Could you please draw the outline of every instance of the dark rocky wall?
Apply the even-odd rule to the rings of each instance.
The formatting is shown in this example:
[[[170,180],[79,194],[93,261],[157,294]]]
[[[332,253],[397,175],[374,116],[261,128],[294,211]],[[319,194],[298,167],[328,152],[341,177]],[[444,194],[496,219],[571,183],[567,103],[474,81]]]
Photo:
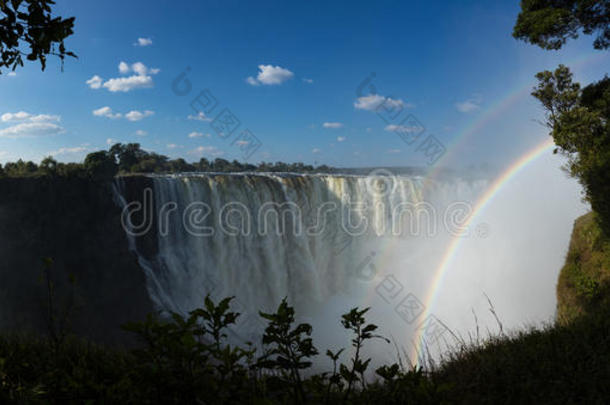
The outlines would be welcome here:
[[[120,329],[120,325],[128,321],[143,319],[153,308],[147,294],[145,279],[134,254],[129,251],[127,239],[120,222],[120,210],[114,201],[110,182],[100,183],[84,179],[46,178],[0,179],[0,329],[46,331],[47,292],[42,276],[43,270],[42,257],[50,257],[55,261],[51,269],[57,292],[56,305],[65,305],[74,292],[77,308],[72,318],[72,330],[78,334],[107,344],[132,343],[131,336]],[[72,289],[68,280],[68,274],[73,274],[77,285]],[[146,183],[146,178],[132,178],[129,183]]]

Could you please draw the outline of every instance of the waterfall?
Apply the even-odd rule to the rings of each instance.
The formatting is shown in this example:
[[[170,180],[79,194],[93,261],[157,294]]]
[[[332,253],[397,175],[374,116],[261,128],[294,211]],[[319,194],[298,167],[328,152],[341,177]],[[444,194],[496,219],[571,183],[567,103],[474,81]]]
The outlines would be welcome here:
[[[248,337],[262,329],[257,312],[273,310],[285,295],[305,315],[315,317],[334,296],[349,296],[360,284],[377,276],[363,267],[362,260],[370,251],[379,252],[389,239],[399,244],[398,255],[417,252],[428,240],[432,246],[449,237],[447,219],[453,220],[461,216],[447,212],[455,202],[472,203],[487,182],[456,179],[444,182],[432,182],[416,176],[389,176],[262,174],[191,174],[120,177],[114,182],[117,202],[123,207],[123,221],[130,245],[146,275],[150,297],[159,310],[185,313],[201,305],[206,293],[217,299],[236,295],[236,310],[243,314],[235,330],[236,335]]]

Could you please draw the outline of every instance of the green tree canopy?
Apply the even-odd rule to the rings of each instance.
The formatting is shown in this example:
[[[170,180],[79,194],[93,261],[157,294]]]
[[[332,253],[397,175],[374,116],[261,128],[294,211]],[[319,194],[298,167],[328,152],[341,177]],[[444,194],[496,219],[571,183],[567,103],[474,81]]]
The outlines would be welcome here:
[[[586,196],[594,211],[598,213],[604,230],[610,234],[610,78],[606,77],[581,89],[580,84],[572,82],[572,74],[566,66],[560,65],[554,72],[546,71],[537,74],[538,84],[532,93],[543,105],[548,113],[546,123],[550,130],[559,151],[569,159],[566,168],[572,176],[578,178],[585,190]]]
[[[84,162],[84,167],[88,176],[96,180],[105,180],[110,179],[118,173],[118,165],[116,164],[114,156],[110,153],[105,151],[97,151],[87,155]]]
[[[603,79],[584,88],[578,83],[573,82],[571,73],[568,67],[561,65],[554,71],[545,71],[537,74],[538,84],[534,89],[532,95],[540,101],[546,110],[546,123],[558,148],[554,152],[560,152],[568,158],[566,168],[571,175],[577,178],[584,188],[586,198],[597,215],[604,232],[610,233],[610,80],[607,76]],[[610,0],[522,0],[520,13],[513,31],[514,37],[539,46],[544,49],[559,49],[570,39],[577,38],[580,32],[589,35],[596,35],[593,46],[597,49],[607,49],[610,45]]]
[[[520,13],[513,31],[513,37],[537,45],[544,49],[559,49],[565,44],[567,40],[577,38],[581,31],[587,35],[596,35],[593,46],[597,49],[607,49],[610,45],[610,0],[522,0]]]
[[[23,57],[30,61],[39,61],[44,71],[48,54],[56,56],[63,62],[66,56],[77,57],[73,52],[66,50],[64,40],[73,34],[74,18],[53,17],[51,6],[56,3],[52,0],[0,0],[0,74],[3,67],[15,70],[17,66],[23,66]]]

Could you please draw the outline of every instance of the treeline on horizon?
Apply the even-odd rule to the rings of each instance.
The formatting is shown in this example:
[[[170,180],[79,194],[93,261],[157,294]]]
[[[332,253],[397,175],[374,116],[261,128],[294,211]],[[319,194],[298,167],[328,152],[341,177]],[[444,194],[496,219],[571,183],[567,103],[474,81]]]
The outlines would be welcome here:
[[[171,159],[167,156],[153,152],[144,151],[138,143],[116,143],[110,147],[108,151],[104,150],[89,153],[82,163],[71,162],[67,163],[58,162],[51,156],[46,157],[38,164],[20,159],[15,162],[8,162],[0,166],[0,177],[28,177],[49,176],[91,178],[100,180],[112,178],[116,175],[147,173],[156,173],[161,174],[191,172],[281,172],[308,173],[333,173],[337,169],[324,165],[314,166],[305,164],[301,162],[292,163],[276,162],[262,162],[258,164],[243,163],[236,160],[230,161],[220,158],[212,160],[202,157],[199,161],[190,163],[181,158]]]

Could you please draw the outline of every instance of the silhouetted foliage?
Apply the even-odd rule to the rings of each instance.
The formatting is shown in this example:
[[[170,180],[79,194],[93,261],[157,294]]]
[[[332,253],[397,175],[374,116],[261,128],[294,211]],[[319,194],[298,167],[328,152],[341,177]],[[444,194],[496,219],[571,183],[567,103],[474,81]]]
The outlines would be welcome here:
[[[373,324],[366,325],[364,315],[371,308],[367,308],[360,310],[354,307],[351,311],[343,315],[341,322],[344,327],[354,333],[355,336],[352,340],[352,345],[355,350],[355,353],[352,359],[351,366],[341,364],[340,369],[340,374],[347,382],[347,388],[344,395],[344,401],[347,401],[352,390],[353,384],[356,380],[360,380],[363,389],[365,389],[365,381],[364,374],[370,362],[370,358],[363,361],[361,358],[361,351],[365,341],[376,338],[384,340],[389,343],[387,339],[380,335],[372,334],[378,327]]]
[[[280,371],[283,381],[293,388],[293,403],[303,403],[306,399],[302,381],[301,370],[308,368],[312,365],[310,358],[318,354],[311,337],[312,326],[305,323],[300,324],[293,328],[292,324],[295,320],[293,307],[289,306],[285,297],[275,313],[266,313],[260,312],[260,316],[268,321],[262,340],[267,349],[265,353],[257,362],[257,366],[267,369]]]
[[[580,31],[587,35],[597,34],[593,45],[597,49],[607,49],[610,45],[610,3],[606,0],[521,0],[521,9],[513,33],[514,37],[539,46],[544,49],[559,49],[571,38],[577,38]]]
[[[554,72],[546,71],[537,74],[538,84],[532,93],[542,104],[547,112],[546,123],[560,152],[568,158],[566,168],[571,175],[577,178],[584,188],[587,200],[591,203],[592,208],[598,215],[605,232],[610,234],[610,78],[607,77],[582,89],[579,84],[572,81],[572,74],[566,66],[560,65]]]
[[[77,57],[73,52],[66,50],[64,40],[73,34],[74,18],[53,17],[51,6],[56,3],[51,0],[0,0],[0,68],[8,68],[15,70],[17,66],[23,66],[23,57],[30,61],[39,61],[43,70],[45,69],[48,54],[56,56],[63,62],[66,56]],[[24,45],[30,48],[27,50],[22,49]]]
[[[400,357],[398,363],[382,365],[364,382],[364,372],[371,361],[362,359],[358,352],[364,342],[381,336],[373,334],[378,327],[367,323],[364,317],[367,311],[354,308],[342,316],[341,324],[354,333],[351,366],[336,367],[343,350],[326,352],[334,363],[331,372],[313,373],[309,359],[317,353],[311,337],[311,325],[295,325],[295,312],[284,299],[274,314],[260,314],[268,324],[262,339],[262,354],[256,357],[258,349],[251,345],[245,348],[227,343],[228,328],[234,326],[239,314],[231,311],[232,296],[216,303],[208,296],[201,307],[184,316],[173,312],[165,315],[151,314],[143,321],[130,323],[124,327],[140,338],[140,346],[130,351],[104,348],[69,335],[57,346],[52,338],[0,333],[0,403],[61,403],[284,404],[288,403],[329,404],[334,403],[357,404],[522,403],[606,403],[608,396],[607,382],[610,377],[610,318],[607,307],[565,325],[490,338],[485,342],[461,343],[446,354],[445,361],[426,370],[419,367],[405,367]]]

